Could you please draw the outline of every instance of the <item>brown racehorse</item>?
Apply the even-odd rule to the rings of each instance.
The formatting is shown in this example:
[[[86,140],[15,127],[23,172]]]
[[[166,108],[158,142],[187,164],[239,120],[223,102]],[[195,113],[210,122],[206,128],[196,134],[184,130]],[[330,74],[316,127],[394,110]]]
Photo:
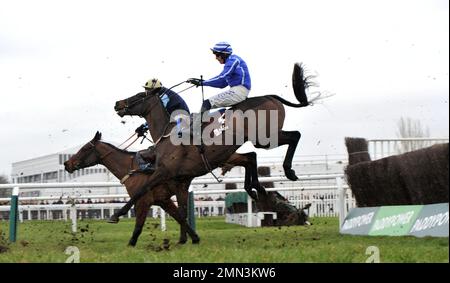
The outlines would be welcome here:
[[[76,170],[100,164],[104,165],[113,174],[120,180],[124,180],[123,182],[130,197],[133,197],[138,191],[151,177],[151,175],[139,173],[132,174],[128,179],[124,179],[131,171],[137,169],[138,167],[134,159],[136,153],[122,150],[108,143],[101,141],[101,133],[97,132],[94,138],[84,146],[64,164],[66,171],[72,173]],[[136,221],[134,230],[131,238],[129,241],[129,246],[135,246],[138,238],[142,231],[149,209],[151,205],[158,205],[177,221],[180,225],[180,236],[179,243],[185,243],[187,240],[187,232],[191,238],[193,243],[197,243],[201,240],[196,233],[188,224],[186,220],[187,212],[187,207],[188,191],[192,178],[190,179],[184,179],[182,182],[170,180],[155,187],[136,202],[135,206],[136,216]],[[256,153],[248,154],[233,154],[226,166],[245,166],[247,171],[256,170]],[[171,199],[174,194],[177,197],[178,209]]]
[[[209,170],[216,168],[225,162],[242,144],[214,144],[201,147],[207,160],[209,160],[209,166],[207,166],[199,151],[199,146],[193,145],[174,145],[171,139],[167,138],[174,126],[158,95],[158,89],[150,92],[139,93],[127,99],[116,102],[115,109],[119,116],[130,115],[137,115],[145,118],[150,126],[150,132],[156,143],[155,149],[156,157],[156,170],[141,189],[129,200],[125,206],[111,217],[112,222],[120,216],[126,214],[133,204],[142,196],[158,184],[171,180],[192,180],[192,178],[206,174]],[[293,107],[303,107],[309,105],[305,90],[310,86],[309,77],[305,77],[301,64],[295,64],[292,77],[294,93],[300,104],[291,103],[276,95],[269,95],[250,98],[234,106],[232,110],[241,110],[243,114],[248,110],[253,110],[257,121],[256,130],[266,129],[267,134],[271,119],[275,118],[270,116],[269,112],[274,111],[276,115],[277,126],[277,145],[289,145],[283,165],[286,177],[293,181],[298,179],[292,167],[292,160],[301,135],[299,131],[282,131],[285,117],[285,112],[283,104]],[[264,145],[259,138],[252,140],[256,148],[270,148],[270,145]],[[248,133],[249,122],[244,124],[244,133]],[[265,120],[260,120],[258,116],[264,111]],[[265,192],[263,188],[259,186],[258,191]],[[231,134],[235,134],[236,126],[234,129]],[[244,142],[250,139],[245,136]],[[223,135],[225,139],[227,130]]]

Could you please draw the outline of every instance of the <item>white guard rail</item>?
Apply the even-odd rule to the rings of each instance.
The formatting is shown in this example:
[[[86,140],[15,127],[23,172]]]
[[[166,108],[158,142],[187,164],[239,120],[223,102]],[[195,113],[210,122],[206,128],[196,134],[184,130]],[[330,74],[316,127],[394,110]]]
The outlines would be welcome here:
[[[354,206],[354,201],[351,196],[351,193],[347,194],[348,186],[343,183],[344,174],[329,174],[327,175],[320,175],[300,176],[298,181],[293,182],[284,177],[259,177],[260,182],[289,182],[289,184],[295,184],[295,187],[279,188],[267,188],[266,191],[306,191],[337,190],[338,197],[337,203],[340,226],[342,224],[348,210]],[[111,187],[124,187],[118,182],[86,182],[84,183],[31,183],[9,184],[0,184],[0,188],[38,189],[63,188],[88,188]],[[37,204],[36,207],[53,210],[58,209],[64,211],[68,209],[71,211],[72,228],[73,232],[76,232],[77,209],[88,209],[90,208],[99,209],[99,204],[69,204],[57,206],[53,204],[46,207]],[[115,195],[63,196],[63,199],[99,199],[115,199],[119,198],[129,200],[128,194],[117,194]],[[222,194],[236,192],[245,192],[245,189],[236,189],[232,190],[194,190],[194,195],[208,194],[206,195],[217,194]],[[328,186],[301,186],[301,181],[310,181],[313,180],[335,180],[335,185]],[[35,200],[56,200],[61,198],[57,196],[55,197],[20,197],[18,201]],[[214,179],[203,179],[200,178],[193,180],[192,185],[213,184],[218,184]],[[222,180],[221,184],[232,183],[244,184],[244,178],[226,178]],[[251,217],[252,211],[251,198],[247,196],[249,222],[247,226],[251,227]],[[108,203],[101,205],[106,205],[110,209],[123,207],[124,203]],[[161,229],[166,230],[165,219],[165,214],[159,207],[161,218]],[[19,205],[19,211],[29,210],[30,206]],[[9,211],[9,206],[0,206],[0,211]],[[9,201],[9,198],[0,198],[0,201]],[[23,216],[20,212],[20,220],[23,220]],[[304,202],[311,202],[310,199]],[[129,212],[128,216],[131,216]]]

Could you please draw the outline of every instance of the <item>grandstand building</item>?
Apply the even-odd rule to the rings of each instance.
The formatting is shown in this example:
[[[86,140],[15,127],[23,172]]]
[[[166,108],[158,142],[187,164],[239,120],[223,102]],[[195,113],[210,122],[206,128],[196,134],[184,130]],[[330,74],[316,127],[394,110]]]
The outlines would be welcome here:
[[[71,174],[64,170],[64,163],[82,147],[82,145],[59,152],[30,159],[13,163],[12,168],[11,177],[12,183],[47,183],[70,182],[113,182],[118,181],[116,177],[109,172],[104,166],[100,165],[95,166],[75,171]],[[60,196],[68,194],[80,194],[85,192],[96,194],[104,194],[117,193],[117,188],[98,188],[90,190],[84,189],[69,189],[47,189],[43,190],[35,189],[22,189],[21,196]]]

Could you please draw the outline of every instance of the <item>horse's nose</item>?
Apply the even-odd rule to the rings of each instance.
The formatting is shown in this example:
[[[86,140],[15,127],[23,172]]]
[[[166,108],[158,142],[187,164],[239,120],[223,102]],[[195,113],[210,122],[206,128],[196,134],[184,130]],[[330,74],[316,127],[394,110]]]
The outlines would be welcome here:
[[[70,161],[67,161],[63,163],[64,165],[65,170],[70,173],[74,172],[73,171],[73,169],[69,162]]]
[[[120,102],[118,101],[116,102],[114,107],[115,111],[119,111],[121,109],[120,104]]]
[[[121,110],[117,110],[116,112],[120,117],[124,117],[125,116],[125,112],[122,108]]]

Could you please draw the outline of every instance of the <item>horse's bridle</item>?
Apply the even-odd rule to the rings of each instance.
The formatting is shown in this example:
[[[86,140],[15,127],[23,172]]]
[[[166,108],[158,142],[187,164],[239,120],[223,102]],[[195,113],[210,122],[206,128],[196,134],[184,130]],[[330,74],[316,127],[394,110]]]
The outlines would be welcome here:
[[[99,153],[96,149],[96,145],[91,141],[88,143],[90,146],[92,146],[87,149],[90,153],[91,150],[93,150],[96,156],[98,162],[95,163],[98,164],[107,156],[112,153],[112,150],[103,155],[103,156],[99,154]],[[74,166],[74,168],[77,170],[82,169],[79,165],[81,164],[79,163]],[[84,160],[83,158],[83,162],[84,164]],[[86,167],[88,167],[87,165]]]
[[[92,147],[92,148],[94,151],[98,160],[102,161],[105,158],[114,151],[111,150],[109,151],[103,155],[100,155],[98,151],[96,149],[96,145],[90,141],[89,143]]]
[[[140,99],[135,101],[129,105],[128,102],[129,98],[125,99],[125,105],[124,109],[126,110],[131,107],[135,105],[140,102],[141,103],[143,102],[152,95],[155,95],[154,91],[155,91],[157,89],[153,89],[155,90],[153,91],[148,92],[150,93],[145,92],[145,96],[144,97]],[[179,83],[178,83],[167,89],[166,89],[161,93],[157,93],[157,94],[160,98],[168,91],[176,87],[188,82],[189,81],[183,81]],[[195,86],[196,85],[192,85],[178,92],[179,93],[183,92]],[[145,116],[147,113],[146,111]]]
[[[131,103],[129,103],[130,98],[125,99],[125,103],[124,110],[127,110],[132,107],[138,104],[138,103],[142,103],[152,96],[153,95],[157,95],[161,98],[165,93],[167,91],[165,91],[161,93],[153,91],[147,92],[149,91],[144,91],[145,95],[141,98],[136,100]],[[150,109],[144,113],[142,113],[142,117],[146,115],[147,115],[150,110]]]
[[[96,148],[96,145],[91,141],[88,143],[91,147],[86,150],[90,150],[89,151],[93,150],[96,156],[97,160],[96,159],[96,164],[100,164],[101,161],[114,151],[112,150],[109,151],[103,155],[100,155]],[[121,180],[122,185],[128,178],[129,176],[129,174],[125,175]],[[81,168],[77,165],[73,167],[77,170]],[[114,171],[111,170],[113,169],[108,169],[114,174],[112,175],[116,175]],[[133,158],[132,161],[130,162],[133,162]],[[88,167],[87,165],[86,167]]]

